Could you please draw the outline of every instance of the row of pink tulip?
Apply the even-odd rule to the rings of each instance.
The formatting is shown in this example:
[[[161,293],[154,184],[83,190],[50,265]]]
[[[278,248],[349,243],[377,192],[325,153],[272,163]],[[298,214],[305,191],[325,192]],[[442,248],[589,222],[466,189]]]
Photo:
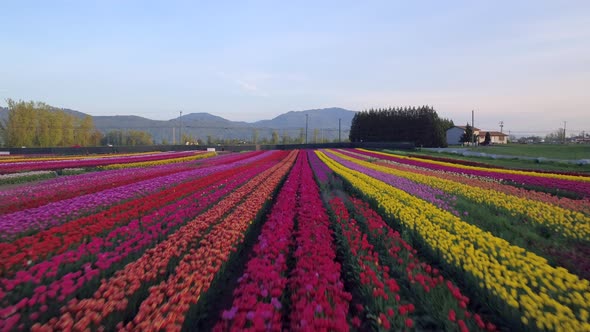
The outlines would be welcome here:
[[[99,212],[105,208],[127,200],[140,198],[145,195],[176,186],[182,183],[220,171],[226,170],[245,163],[254,162],[266,156],[271,152],[253,155],[248,158],[225,163],[217,162],[211,166],[198,168],[149,179],[79,196],[55,201],[48,191],[40,200],[47,199],[52,202],[33,208],[26,209],[3,215],[0,221],[0,239],[5,241],[19,237],[23,233],[30,234],[62,224],[69,220],[73,220],[86,215]],[[75,192],[77,181],[71,185],[63,186]]]
[[[198,186],[192,185],[195,192],[174,204],[157,208],[151,215],[145,215],[104,235],[91,238],[81,245],[40,263],[18,271],[14,277],[0,280],[3,289],[0,310],[0,327],[11,321],[16,325],[30,326],[36,322],[48,319],[55,311],[47,310],[48,306],[52,308],[58,307],[68,299],[78,294],[86,284],[96,282],[99,276],[104,277],[113,273],[117,268],[165,237],[191,218],[200,213],[214,202],[218,201],[250,178],[276,164],[282,157],[282,153],[272,152],[262,159],[254,157],[251,163],[231,168],[217,173],[213,176],[197,180],[195,184],[202,182],[209,183],[197,190]],[[80,261],[89,263],[80,264]]]
[[[103,279],[93,296],[79,300],[73,298],[61,310],[61,316],[50,318],[45,325],[37,324],[33,325],[33,330],[60,330],[71,328],[82,330],[90,326],[99,326],[107,323],[108,317],[118,317],[116,313],[124,313],[141,298],[137,298],[142,288],[160,281],[167,276],[169,265],[195,250],[201,237],[206,235],[211,226],[220,222],[220,218],[226,214],[245,198],[254,193],[257,187],[269,177],[278,167],[277,163],[287,155],[283,152],[273,152],[274,163],[261,163],[263,168],[259,170],[258,174],[226,196],[210,209],[176,231],[154,247],[145,251],[140,258],[128,264],[108,279]],[[123,327],[123,321],[119,321],[119,327]],[[241,173],[242,178],[247,174]]]
[[[233,305],[230,309],[223,312],[222,318],[215,327],[214,331],[226,331],[265,330],[280,331],[283,327],[281,298],[285,291],[288,279],[287,270],[287,260],[290,248],[293,244],[292,240],[295,215],[297,210],[303,208],[297,201],[302,181],[301,176],[304,160],[301,153],[283,186],[271,211],[263,227],[257,243],[253,250],[253,256],[247,263],[244,274],[239,278],[238,285],[234,293]]]

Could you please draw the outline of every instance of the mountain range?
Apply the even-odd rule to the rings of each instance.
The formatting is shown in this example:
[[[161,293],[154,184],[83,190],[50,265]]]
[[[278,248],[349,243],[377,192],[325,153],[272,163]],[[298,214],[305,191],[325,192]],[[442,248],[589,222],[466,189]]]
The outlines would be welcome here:
[[[287,135],[292,138],[299,137],[305,130],[307,117],[308,129],[308,140],[311,141],[315,134],[318,140],[326,139],[331,140],[337,139],[340,133],[343,140],[348,138],[354,111],[334,107],[334,108],[315,109],[300,111],[291,111],[282,114],[272,119],[253,122],[233,121],[208,113],[191,113],[182,116],[181,121],[177,118],[166,120],[154,120],[138,116],[121,115],[113,116],[92,116],[96,128],[103,133],[113,130],[139,130],[149,132],[156,143],[166,141],[171,143],[179,139],[180,121],[182,123],[182,133],[204,141],[210,136],[215,139],[223,140],[227,139],[235,140],[251,141],[254,135],[258,135],[259,140],[271,138],[273,131],[277,132],[280,137]],[[86,117],[86,113],[68,109],[63,110],[77,117]],[[0,121],[8,116],[8,109],[0,106]],[[341,129],[339,133],[339,123]]]

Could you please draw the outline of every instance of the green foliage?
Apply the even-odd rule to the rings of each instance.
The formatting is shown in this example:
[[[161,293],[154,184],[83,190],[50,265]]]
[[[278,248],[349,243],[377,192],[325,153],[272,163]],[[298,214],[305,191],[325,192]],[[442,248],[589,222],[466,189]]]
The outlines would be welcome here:
[[[259,137],[259,133],[258,129],[253,129],[253,144],[258,144],[259,142],[258,143]]]
[[[460,138],[460,142],[463,143],[470,143],[475,141],[475,136],[473,128],[467,123],[465,127],[465,131],[461,137]]]
[[[4,122],[0,124],[0,135],[7,146],[16,147],[49,147],[70,146],[74,145],[87,146],[97,145],[100,140],[100,133],[96,131],[92,118],[88,116],[82,119],[67,113],[63,110],[55,108],[41,102],[33,102],[15,101],[8,98],[8,117]]]
[[[135,130],[124,131],[120,130],[112,130],[105,135],[101,142],[104,145],[111,144],[109,145],[126,146],[153,145],[153,141],[152,136],[148,132]]]
[[[279,142],[279,135],[277,131],[273,129],[272,134],[271,144],[278,144]]]
[[[451,120],[439,118],[435,110],[429,106],[421,106],[421,107],[377,109],[372,109],[365,111],[356,113],[352,121],[351,129],[349,139],[353,142],[414,142],[415,146],[438,147],[446,146],[446,130],[454,125]]]

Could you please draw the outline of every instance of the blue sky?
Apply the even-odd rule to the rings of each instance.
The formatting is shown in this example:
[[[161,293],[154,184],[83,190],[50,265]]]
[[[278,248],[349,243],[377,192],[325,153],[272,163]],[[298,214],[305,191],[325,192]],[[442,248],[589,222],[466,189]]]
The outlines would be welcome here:
[[[353,110],[402,105],[432,105],[442,115],[464,125],[471,117],[471,109],[476,109],[476,127],[499,130],[498,121],[505,121],[504,129],[519,133],[553,131],[568,121],[568,129],[590,131],[590,1],[392,1],[374,2],[352,1],[231,1],[121,1],[7,1],[0,4],[0,106],[6,98],[43,101],[55,106],[71,108],[95,115],[131,114],[156,119],[170,119],[182,112],[207,112],[235,120],[252,121],[269,118],[288,111],[337,106]]]

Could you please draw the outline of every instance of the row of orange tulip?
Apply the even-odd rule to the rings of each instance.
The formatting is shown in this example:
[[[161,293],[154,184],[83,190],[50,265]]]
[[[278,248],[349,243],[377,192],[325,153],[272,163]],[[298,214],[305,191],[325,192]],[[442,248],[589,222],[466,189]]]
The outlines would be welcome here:
[[[200,241],[198,247],[192,250],[184,257],[168,280],[150,289],[148,298],[143,301],[134,320],[125,326],[125,330],[144,331],[159,331],[163,326],[168,330],[180,331],[190,306],[196,303],[204,292],[208,290],[217,273],[228,259],[233,251],[237,250],[244,238],[246,232],[260,210],[271,197],[281,180],[288,172],[295,160],[296,153],[292,152],[276,170],[266,178],[244,202],[237,206]]]
[[[100,327],[105,319],[117,312],[123,313],[127,311],[129,303],[128,299],[138,293],[143,285],[152,283],[166,276],[167,272],[167,267],[172,260],[180,258],[192,250],[195,245],[195,238],[200,238],[211,225],[219,222],[220,218],[246,197],[254,192],[256,188],[282,165],[276,164],[262,172],[227,196],[223,201],[184,226],[155,247],[146,251],[139,259],[127,265],[110,278],[106,280],[102,280],[100,285],[92,297],[80,300],[74,299],[61,309],[61,316],[50,319],[47,324],[34,324],[31,330],[44,331],[52,331],[70,329],[81,331],[91,327]],[[284,157],[287,153],[283,153],[279,158]]]

